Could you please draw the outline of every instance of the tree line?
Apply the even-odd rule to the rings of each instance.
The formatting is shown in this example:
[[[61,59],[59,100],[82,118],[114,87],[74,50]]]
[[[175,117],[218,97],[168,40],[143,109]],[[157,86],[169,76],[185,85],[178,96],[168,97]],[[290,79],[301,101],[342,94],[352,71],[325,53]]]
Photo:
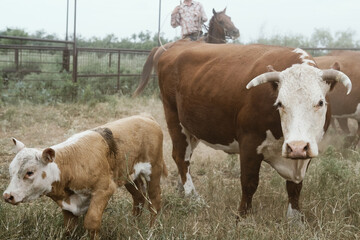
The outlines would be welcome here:
[[[295,47],[333,47],[356,48],[360,48],[360,40],[357,39],[356,32],[352,30],[346,30],[332,33],[327,29],[315,29],[310,37],[299,34],[295,34],[285,35],[277,34],[270,36],[266,36],[260,32],[259,37],[256,39],[246,43],[241,41],[241,38],[232,42],[236,44],[247,44],[254,43]],[[111,48],[130,49],[149,50],[158,45],[158,34],[147,31],[142,31],[139,33],[134,33],[129,37],[119,38],[113,34],[109,34],[104,37],[96,37],[86,38],[79,35],[77,37],[77,46],[82,47]],[[52,40],[63,40],[58,35],[46,33],[45,31],[41,30],[31,33],[19,28],[7,28],[0,31],[0,36],[10,36],[45,39]],[[9,39],[1,39],[0,44],[29,44],[29,42]],[[178,40],[178,38],[170,39],[164,38],[163,34],[160,34],[161,43],[165,44],[165,43]],[[49,45],[48,43],[40,42],[31,42],[31,45]],[[70,40],[72,40],[72,36],[70,36]]]

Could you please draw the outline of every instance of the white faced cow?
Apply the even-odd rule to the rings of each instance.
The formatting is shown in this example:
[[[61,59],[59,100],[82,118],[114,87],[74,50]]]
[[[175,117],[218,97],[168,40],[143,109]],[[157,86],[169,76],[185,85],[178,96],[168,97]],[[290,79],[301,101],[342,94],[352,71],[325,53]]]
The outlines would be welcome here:
[[[263,160],[269,163],[285,178],[289,201],[289,216],[299,211],[299,198],[305,173],[311,158],[318,155],[318,143],[328,127],[330,118],[329,103],[326,96],[337,80],[345,85],[349,92],[351,88],[351,82],[345,74],[332,69],[322,70],[318,69],[312,57],[302,50],[283,47],[260,45],[217,45],[181,40],[169,46],[155,57],[153,51],[143,70],[143,76],[149,76],[153,66],[157,70],[166,119],[173,144],[173,157],[177,165],[186,194],[196,193],[190,174],[190,158],[198,142],[200,141],[213,148],[222,150],[229,153],[240,153],[242,195],[239,212],[243,217],[251,208],[252,197],[258,187],[260,165]],[[135,95],[141,92],[149,79],[144,77],[140,83]]]

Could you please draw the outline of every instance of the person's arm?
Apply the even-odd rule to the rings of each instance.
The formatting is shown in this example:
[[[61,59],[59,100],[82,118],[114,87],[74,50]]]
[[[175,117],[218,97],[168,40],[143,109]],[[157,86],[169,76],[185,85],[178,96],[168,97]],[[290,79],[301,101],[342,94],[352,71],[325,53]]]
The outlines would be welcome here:
[[[208,19],[205,12],[203,7],[201,3],[198,4],[200,4],[201,18],[202,23],[205,23]]]
[[[180,13],[179,15],[180,6],[177,6],[173,11],[171,15],[171,25],[173,28],[177,28],[175,27],[180,26]]]

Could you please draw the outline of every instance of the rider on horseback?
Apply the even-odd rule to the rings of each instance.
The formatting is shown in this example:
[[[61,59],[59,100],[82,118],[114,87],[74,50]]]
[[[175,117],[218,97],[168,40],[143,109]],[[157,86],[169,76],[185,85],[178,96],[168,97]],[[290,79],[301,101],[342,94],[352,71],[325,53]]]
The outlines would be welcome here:
[[[182,33],[182,38],[189,38],[193,41],[199,39],[202,35],[202,25],[208,20],[205,12],[201,3],[195,1],[189,0],[184,0],[184,2],[176,7],[173,11],[171,15],[171,26],[174,28],[181,25]]]

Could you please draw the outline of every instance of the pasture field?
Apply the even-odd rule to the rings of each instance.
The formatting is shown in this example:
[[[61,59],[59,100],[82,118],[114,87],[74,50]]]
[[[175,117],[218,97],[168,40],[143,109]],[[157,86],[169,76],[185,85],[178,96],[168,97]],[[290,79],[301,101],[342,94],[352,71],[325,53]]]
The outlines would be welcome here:
[[[193,155],[191,169],[195,186],[201,197],[201,202],[185,198],[177,191],[178,177],[177,170],[171,155],[172,144],[168,133],[161,101],[158,95],[133,99],[126,97],[111,97],[106,102],[94,104],[83,104],[61,103],[50,105],[38,105],[20,102],[15,105],[0,105],[0,192],[4,191],[9,181],[8,166],[13,158],[11,137],[15,137],[30,147],[47,147],[63,141],[75,133],[97,126],[116,119],[144,112],[152,114],[162,127],[164,134],[164,156],[170,175],[162,181],[163,208],[153,228],[149,228],[149,213],[146,209],[140,218],[135,218],[131,215],[132,201],[130,194],[123,188],[119,189],[111,199],[103,216],[101,232],[101,239],[273,239],[360,239],[360,154],[358,150],[341,149],[343,137],[330,128],[327,138],[322,145],[322,155],[312,161],[304,181],[301,197],[301,205],[304,216],[304,223],[294,222],[286,220],[287,198],[284,181],[268,164],[262,163],[259,186],[253,200],[253,211],[246,219],[242,219],[236,224],[237,209],[241,195],[240,176],[240,165],[237,155],[229,155],[223,152],[214,150],[200,144]],[[43,197],[36,201],[15,206],[0,201],[0,239],[87,239],[88,235],[81,225],[70,237],[65,235],[63,229],[63,219],[60,208],[49,198]]]

